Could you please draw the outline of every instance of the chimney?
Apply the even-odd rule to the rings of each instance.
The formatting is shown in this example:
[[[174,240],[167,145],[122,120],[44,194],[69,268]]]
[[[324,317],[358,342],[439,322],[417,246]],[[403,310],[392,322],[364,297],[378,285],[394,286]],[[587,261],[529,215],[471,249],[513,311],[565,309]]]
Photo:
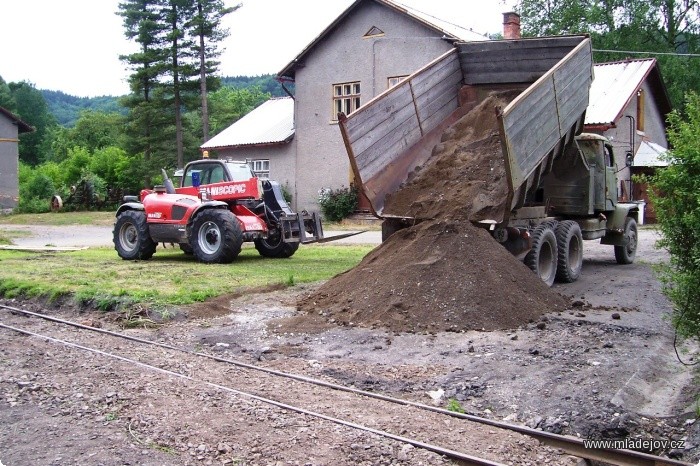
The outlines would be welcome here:
[[[520,15],[514,12],[510,12],[506,13],[503,13],[503,31],[504,39],[509,39],[509,40],[521,38],[520,21]]]

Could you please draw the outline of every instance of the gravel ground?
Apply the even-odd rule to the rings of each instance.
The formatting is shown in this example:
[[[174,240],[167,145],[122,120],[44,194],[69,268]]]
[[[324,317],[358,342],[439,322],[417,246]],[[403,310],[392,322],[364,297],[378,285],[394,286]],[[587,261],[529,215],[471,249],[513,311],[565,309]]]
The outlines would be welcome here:
[[[655,232],[642,228],[637,262],[629,266],[615,266],[611,248],[587,243],[582,278],[574,284],[555,286],[555,290],[573,300],[571,308],[514,330],[489,332],[399,333],[354,325],[334,326],[320,319],[316,326],[298,327],[296,300],[315,289],[311,286],[235,298],[228,297],[182,310],[179,318],[152,329],[127,329],[126,333],[265,367],[292,372],[424,403],[459,404],[466,412],[558,433],[597,438],[644,438],[685,440],[685,449],[657,452],[697,463],[700,459],[700,423],[696,422],[697,371],[678,363],[673,346],[673,333],[667,318],[671,309],[649,265],[665,260],[665,253],[654,249]],[[91,353],[0,329],[0,461],[5,465],[42,465],[315,464],[452,464],[440,455],[392,440],[287,411],[204,384],[203,380],[254,391],[405,436],[413,436],[508,464],[577,464],[573,458],[526,438],[492,429],[480,429],[460,421],[416,414],[405,408],[397,411],[290,382],[242,372],[213,361],[204,362],[152,348],[140,348],[103,336],[85,337],[76,332],[0,311],[0,322],[25,327],[114,352],[188,375],[195,380],[184,380]],[[49,310],[52,314],[108,329],[120,329],[117,316],[63,307]],[[82,227],[69,236],[42,236],[40,241],[57,246],[93,246],[74,239],[83,235],[110,239],[109,228],[92,231]],[[698,349],[686,344],[680,349],[684,360],[698,359]],[[40,309],[40,303],[13,302],[9,304]]]

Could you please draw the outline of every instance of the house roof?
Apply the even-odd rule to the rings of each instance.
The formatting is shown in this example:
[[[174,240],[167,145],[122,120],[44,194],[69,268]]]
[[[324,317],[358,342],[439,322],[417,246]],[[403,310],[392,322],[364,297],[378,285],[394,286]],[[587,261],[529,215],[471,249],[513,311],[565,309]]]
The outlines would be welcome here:
[[[585,125],[613,126],[622,115],[627,106],[635,96],[642,83],[646,80],[650,86],[655,100],[662,115],[667,115],[671,110],[670,100],[661,76],[656,59],[627,60],[618,62],[600,63],[594,65],[594,74],[595,78],[590,89],[589,105],[586,112]]]
[[[199,147],[204,150],[220,148],[285,143],[292,139],[294,132],[294,101],[291,97],[271,98]]]
[[[668,166],[668,162],[660,157],[667,152],[667,149],[655,143],[647,141],[642,141],[634,157],[634,166],[649,167],[657,167]]]
[[[367,1],[371,1],[387,7],[416,21],[433,30],[447,41],[452,42],[459,40],[466,41],[470,41],[487,40],[488,38],[481,34],[475,32],[470,28],[463,27],[445,20],[435,17],[426,11],[418,10],[395,1],[387,0],[356,0],[327,27],[292,60],[278,73],[278,77],[284,78],[284,77],[293,79],[297,67],[311,50],[329,34],[354,10],[361,4]]]
[[[36,131],[32,126],[25,122],[8,110],[0,106],[0,114],[4,115],[15,124],[18,128],[18,132],[21,134]]]

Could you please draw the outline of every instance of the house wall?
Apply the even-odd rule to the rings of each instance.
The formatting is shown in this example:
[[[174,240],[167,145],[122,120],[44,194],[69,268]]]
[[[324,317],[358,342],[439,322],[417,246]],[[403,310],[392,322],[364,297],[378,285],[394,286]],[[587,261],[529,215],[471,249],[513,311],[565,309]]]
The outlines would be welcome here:
[[[636,94],[625,108],[623,114],[616,122],[616,127],[608,130],[604,134],[614,145],[616,163],[619,171],[618,176],[618,193],[621,198],[633,191],[630,185],[631,173],[630,168],[625,165],[626,154],[630,150],[632,138],[634,143],[634,154],[637,151],[642,140],[653,142],[665,148],[669,147],[665,128],[665,120],[653,98],[653,93],[649,85],[645,82],[642,86],[644,94],[645,123],[643,132],[636,130],[637,102]],[[627,183],[627,193],[624,193],[619,182]],[[630,132],[630,120],[627,115],[635,119],[632,128]]]
[[[0,113],[0,210],[16,208],[19,194],[18,185],[18,167],[19,161],[18,142],[18,129],[15,123]]]
[[[371,2],[365,2],[359,6],[305,57],[305,62],[296,69],[295,115],[297,163],[295,167],[295,209],[318,210],[318,191],[323,187],[337,188],[350,185],[351,173],[348,158],[337,123],[333,121],[333,84],[360,81],[362,105],[388,88],[388,77],[409,75],[453,47],[449,42],[441,38],[439,34],[387,7]],[[383,31],[383,36],[368,38],[362,37],[374,26]]]
[[[218,149],[214,151],[212,156],[221,159],[228,158],[236,160],[270,160],[270,173],[269,178],[277,182],[291,193],[293,194],[294,180],[293,175],[295,172],[294,139],[290,143],[269,146],[237,148]]]

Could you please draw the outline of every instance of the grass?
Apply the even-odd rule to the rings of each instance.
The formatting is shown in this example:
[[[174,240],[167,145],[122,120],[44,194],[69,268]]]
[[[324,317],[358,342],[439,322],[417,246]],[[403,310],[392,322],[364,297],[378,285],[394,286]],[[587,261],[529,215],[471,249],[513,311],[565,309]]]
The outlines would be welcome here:
[[[450,399],[446,407],[447,410],[449,411],[458,413],[465,414],[465,411],[459,402],[455,399]]]
[[[234,263],[223,265],[203,264],[184,254],[177,248],[159,248],[153,258],[147,261],[123,261],[112,248],[93,248],[79,251],[54,253],[46,252],[0,251],[0,295],[7,297],[38,297],[53,301],[69,297],[83,305],[105,310],[126,306],[140,305],[155,308],[202,302],[209,298],[250,289],[282,284],[288,286],[325,280],[356,265],[373,247],[368,245],[307,245],[301,247],[293,257],[288,259],[266,259],[260,256],[254,248],[246,246]]]

